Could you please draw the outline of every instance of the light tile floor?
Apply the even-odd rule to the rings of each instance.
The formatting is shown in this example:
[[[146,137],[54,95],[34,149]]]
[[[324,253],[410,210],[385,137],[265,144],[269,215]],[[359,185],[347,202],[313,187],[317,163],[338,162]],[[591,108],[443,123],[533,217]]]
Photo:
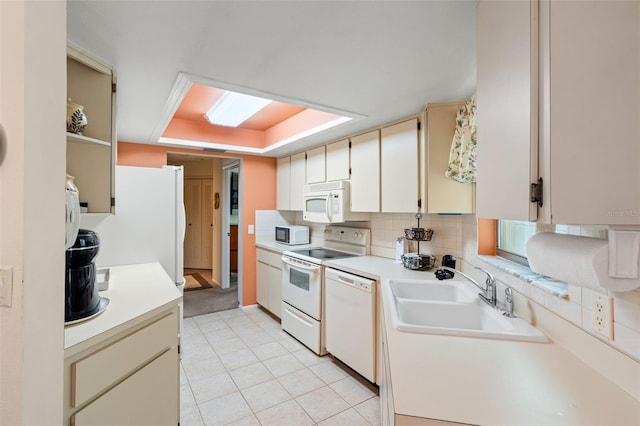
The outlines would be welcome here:
[[[369,383],[343,364],[329,356],[319,357],[282,330],[278,321],[260,309],[243,310],[235,309],[185,319],[182,333],[181,384],[181,426],[200,425],[273,425],[281,426],[332,425],[359,426],[380,425],[380,406],[377,388]]]

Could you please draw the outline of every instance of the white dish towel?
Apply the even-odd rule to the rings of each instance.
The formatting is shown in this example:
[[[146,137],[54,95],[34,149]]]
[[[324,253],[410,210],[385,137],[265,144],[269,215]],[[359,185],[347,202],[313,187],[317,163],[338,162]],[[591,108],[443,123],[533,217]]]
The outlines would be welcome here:
[[[550,233],[539,233],[530,238],[526,246],[526,252],[530,267],[532,271],[577,286],[596,288],[604,288],[614,291],[629,291],[640,287],[640,280],[636,278],[617,278],[609,276],[609,242],[605,239]],[[626,262],[626,267],[617,261],[613,264],[620,264],[619,269],[629,271],[634,269],[627,263],[631,261],[631,256],[624,256],[622,262]],[[636,271],[639,260],[637,253],[634,260]]]

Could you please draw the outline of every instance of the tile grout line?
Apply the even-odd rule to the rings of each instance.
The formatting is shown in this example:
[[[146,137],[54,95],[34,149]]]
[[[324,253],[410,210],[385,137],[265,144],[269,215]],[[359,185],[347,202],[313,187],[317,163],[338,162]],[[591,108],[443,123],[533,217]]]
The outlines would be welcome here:
[[[214,321],[222,321],[226,327],[214,331],[220,331],[229,329],[234,337],[226,337],[221,342],[238,337],[242,343],[257,360],[257,362],[231,369],[221,360],[220,355],[216,350],[202,328],[203,323],[194,318],[193,322],[197,329],[199,334],[203,337],[211,351],[221,364],[225,373],[229,376],[236,390],[204,402],[205,403],[230,394],[237,391],[255,419],[261,424],[257,414],[286,403],[292,401],[311,419],[314,425],[316,425],[333,417],[352,409],[369,424],[373,424],[355,407],[377,397],[376,393],[370,384],[362,383],[352,370],[346,371],[338,365],[332,364],[346,373],[346,376],[328,383],[310,368],[331,360],[318,362],[314,364],[307,365],[293,353],[302,352],[307,348],[302,347],[293,351],[282,344],[283,340],[278,338],[267,332],[267,328],[262,327],[260,324],[265,322],[266,319],[277,321],[267,314],[263,313],[259,314],[248,314],[240,311],[240,314],[233,314],[226,317],[218,315],[210,319]],[[263,382],[257,383],[247,387],[246,389],[274,380],[285,392],[289,399],[276,404],[259,411],[254,411],[240,388],[238,382],[230,372],[253,365],[260,365],[269,372],[272,378]],[[317,422],[313,418],[308,411],[304,409],[296,399],[322,388],[327,388],[346,404],[346,408],[331,415]],[[273,373],[265,364],[265,361],[279,357],[275,356],[262,360],[254,349],[262,345],[271,343],[277,343],[286,350],[286,354],[278,356],[290,355],[294,357],[303,367],[297,370],[292,371],[277,377]],[[307,371],[319,380],[323,384],[321,387],[304,392],[296,397],[283,384],[280,379],[285,376],[303,370]],[[350,378],[372,392],[371,396],[353,405],[346,400],[331,387],[331,385],[347,378]],[[229,322],[237,318],[244,318],[253,326],[259,327],[260,331],[270,336],[270,341],[252,346],[239,334]],[[191,381],[181,360],[181,368],[185,377],[187,385],[192,396],[202,423],[204,424],[204,419],[200,407],[201,403],[198,403],[194,394]],[[243,326],[236,323],[235,328]],[[238,419],[231,422],[232,423],[242,419]]]

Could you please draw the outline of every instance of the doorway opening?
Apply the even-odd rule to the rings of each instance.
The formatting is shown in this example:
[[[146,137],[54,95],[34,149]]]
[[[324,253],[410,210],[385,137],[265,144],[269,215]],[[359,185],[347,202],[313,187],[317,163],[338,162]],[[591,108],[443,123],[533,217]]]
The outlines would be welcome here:
[[[183,317],[189,317],[231,309],[238,307],[241,293],[241,282],[238,265],[241,261],[239,257],[237,233],[241,215],[240,178],[241,165],[238,159],[190,154],[167,153],[167,164],[184,166],[184,186],[185,234],[183,247],[185,284],[183,302]],[[231,225],[235,225],[235,244],[231,244]],[[232,256],[236,262],[233,268],[230,263]],[[235,246],[234,257],[229,251]]]

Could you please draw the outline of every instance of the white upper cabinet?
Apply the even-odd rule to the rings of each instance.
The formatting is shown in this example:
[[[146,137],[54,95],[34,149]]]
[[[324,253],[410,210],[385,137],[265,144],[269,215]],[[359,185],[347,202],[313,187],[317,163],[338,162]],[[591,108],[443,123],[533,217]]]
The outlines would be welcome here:
[[[640,1],[578,2],[545,2],[540,3],[541,46],[543,69],[541,84],[544,113],[541,117],[541,149],[545,151],[541,172],[545,181],[550,179],[542,211],[544,222],[582,224],[623,224],[640,225]]]
[[[80,203],[88,203],[88,213],[112,213],[115,202],[114,170],[116,150],[115,119],[115,82],[111,66],[73,43],[67,43],[67,97],[74,103],[82,106],[87,119],[87,127],[80,133],[67,132],[67,142],[66,163],[67,173],[75,177],[74,183],[78,187]]]
[[[303,152],[294,155],[277,159],[277,183],[276,206],[277,210],[293,210],[302,211],[303,205],[303,189],[305,181],[305,153]]]
[[[380,130],[376,130],[360,135],[351,138],[351,170],[350,189],[351,211],[356,212],[380,212]]]
[[[303,191],[305,179],[305,153],[303,152],[291,156],[290,167],[290,210],[295,211],[303,211]]]
[[[326,168],[325,145],[306,151],[306,184],[326,182]]]
[[[529,185],[538,179],[537,155],[538,67],[537,50],[537,4],[525,1],[481,1],[477,8],[477,188],[477,216],[485,218],[496,218],[528,221],[537,219],[537,205],[529,201]]]
[[[381,212],[419,212],[418,200],[419,196],[419,141],[418,119],[415,118],[393,125],[381,129]]]
[[[453,137],[455,132],[457,112],[465,105],[465,101],[461,102],[434,103],[427,106],[424,133],[426,141],[426,149],[424,161],[426,165],[426,185],[421,189],[427,192],[420,197],[427,200],[426,207],[426,213],[474,213],[474,204],[475,184],[460,183],[445,176],[450,154]]]
[[[343,140],[326,145],[326,181],[348,180],[350,176],[349,172],[350,162],[349,152],[350,148],[349,139]]]
[[[536,2],[503,2],[481,1],[478,6],[477,86],[478,150],[477,214],[481,217],[526,220],[535,220],[538,213],[540,222],[572,224],[619,224],[640,225],[640,96],[640,2]],[[530,202],[529,188],[539,175],[543,180],[542,208]]]
[[[290,157],[288,156],[277,159],[277,185],[276,206],[277,210],[290,210]]]

